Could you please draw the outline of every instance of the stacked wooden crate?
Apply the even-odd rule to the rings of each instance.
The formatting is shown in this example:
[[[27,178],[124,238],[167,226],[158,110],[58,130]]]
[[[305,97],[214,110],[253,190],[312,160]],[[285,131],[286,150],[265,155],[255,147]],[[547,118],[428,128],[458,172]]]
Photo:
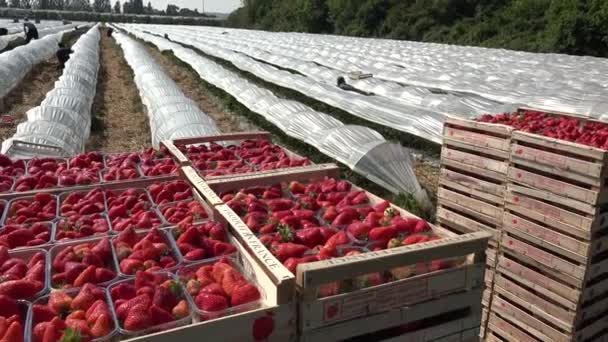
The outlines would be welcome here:
[[[487,340],[492,341],[598,341],[608,339],[608,193],[606,186],[608,151],[536,135],[517,131],[512,134],[511,153],[502,237],[489,322]]]
[[[510,146],[511,128],[503,125],[490,124],[460,119],[451,118],[445,121],[441,161],[442,165],[438,193],[437,221],[439,226],[458,233],[466,233],[474,231],[485,231],[493,234],[487,251],[486,286],[483,297],[484,313],[482,317],[482,336],[491,300],[491,294],[497,254],[502,226]]]

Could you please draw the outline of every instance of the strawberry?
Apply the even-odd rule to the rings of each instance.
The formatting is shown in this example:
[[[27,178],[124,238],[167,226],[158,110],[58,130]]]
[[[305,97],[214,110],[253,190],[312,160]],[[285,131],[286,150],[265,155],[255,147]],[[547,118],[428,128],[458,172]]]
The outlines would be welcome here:
[[[402,242],[398,239],[396,238],[392,238],[394,239],[389,240],[387,246],[387,248],[394,248],[402,246]]]
[[[313,248],[323,243],[323,236],[319,228],[306,228],[300,230],[296,232],[296,239],[299,243],[308,247]]]
[[[286,260],[291,257],[300,257],[310,249],[307,246],[299,244],[291,243],[280,243],[273,251],[278,260],[282,262]]]
[[[226,270],[224,274],[222,281],[221,286],[225,292],[228,296],[232,295],[233,290],[237,287],[241,285],[245,280],[243,276],[239,272],[235,270]]]
[[[347,230],[352,236],[358,240],[367,240],[368,236],[369,233],[372,228],[371,226],[364,222],[354,222],[348,226]]]
[[[19,321],[15,321],[10,324],[10,325],[0,340],[0,342],[15,342],[24,341],[23,331],[24,331],[23,325]]]
[[[112,257],[111,245],[109,239],[107,238],[103,238],[103,239],[93,246],[91,250],[91,253],[96,256],[101,260],[110,260]]]
[[[397,229],[391,226],[386,226],[388,227],[378,227],[372,228],[369,232],[368,236],[370,241],[380,241],[387,242],[391,239],[397,237],[398,233]]]
[[[94,280],[95,278],[95,283],[104,283],[113,279],[116,277],[116,273],[112,270],[102,267],[98,267],[100,268],[96,268],[95,273]]]
[[[212,283],[202,288],[199,293],[206,293],[227,297],[227,294],[225,290],[219,284],[215,283]]]
[[[86,310],[85,315],[87,321],[91,326],[97,319],[102,314],[106,314],[110,312],[109,308],[106,302],[102,299],[98,299]]]
[[[92,290],[84,286],[79,292],[73,299],[70,306],[72,310],[87,310],[96,300],[95,296],[93,295]]]
[[[81,287],[85,285],[87,283],[94,283],[95,281],[95,274],[96,266],[90,265],[92,266],[89,266],[74,280],[73,285],[75,287]]]
[[[226,297],[221,296],[213,294],[201,292],[195,297],[195,302],[199,308],[205,311],[219,311],[224,310],[228,308],[228,302]]]
[[[137,271],[144,270],[144,266],[142,261],[134,259],[128,258],[127,259],[123,259],[120,263],[120,270],[125,274],[135,274]]]
[[[415,227],[414,229],[414,233],[419,233],[428,232],[432,230],[430,226],[427,221],[421,220],[417,222]]]
[[[61,331],[67,328],[66,324],[58,317],[56,317],[47,325],[43,334],[42,342],[55,342],[60,340],[62,334]]]
[[[296,181],[292,181],[289,185],[289,190],[294,194],[304,194],[306,190],[306,186],[301,183]]]
[[[152,317],[149,312],[149,306],[141,304],[137,304],[130,309],[124,321],[124,329],[132,331],[143,330],[153,325]]]
[[[254,321],[253,328],[253,337],[256,342],[261,341],[266,341],[272,334],[274,330],[274,319],[271,312],[265,316],[258,318]]]
[[[149,309],[150,310],[150,314],[153,324],[161,324],[173,321],[174,319],[170,312],[153,304]]]
[[[236,306],[252,302],[260,299],[260,294],[258,289],[253,285],[248,283],[236,288],[233,292],[230,301],[232,306]]]
[[[148,308],[151,303],[151,297],[145,294],[142,294],[128,300],[120,305],[116,306],[116,315],[119,320],[124,320],[132,308],[138,305],[141,305]]]
[[[102,337],[107,335],[112,332],[114,324],[111,318],[111,316],[108,311],[108,313],[104,313],[100,314],[98,318],[95,321],[90,330],[92,336],[96,338]]]
[[[114,300],[123,299],[128,299],[132,298],[136,296],[136,287],[131,284],[129,284],[124,282],[112,287],[112,288],[110,292],[111,296]],[[137,282],[137,277],[136,280]]]
[[[45,322],[49,321],[53,319],[53,317],[57,316],[59,314],[49,305],[36,304],[32,305],[32,311],[33,319],[37,322]]]
[[[406,246],[409,245],[426,242],[429,241],[429,237],[426,235],[418,234],[414,234],[409,236],[402,241],[402,245]]]
[[[18,315],[19,313],[19,308],[16,300],[8,296],[4,295],[0,295],[0,316],[3,317],[9,317],[16,314]]]
[[[153,299],[152,303],[160,308],[165,310],[169,310],[177,304],[178,300],[177,296],[176,296],[175,292],[170,289],[161,286],[156,288]]]
[[[190,314],[190,312],[188,304],[186,300],[182,300],[172,309],[172,313],[175,318],[176,319],[180,319],[186,317]]]
[[[11,280],[0,283],[0,294],[9,296],[13,298],[21,298],[19,299],[29,298],[33,297],[36,293],[43,289],[43,284],[39,281],[24,279],[20,279],[18,280]]]
[[[86,336],[90,336],[90,329],[86,321],[84,320],[70,319],[66,319],[66,323],[67,327],[68,330],[64,331],[64,336],[68,336],[69,335],[68,331],[70,329],[74,331],[79,333],[82,337]],[[61,340],[70,340],[65,337]]]

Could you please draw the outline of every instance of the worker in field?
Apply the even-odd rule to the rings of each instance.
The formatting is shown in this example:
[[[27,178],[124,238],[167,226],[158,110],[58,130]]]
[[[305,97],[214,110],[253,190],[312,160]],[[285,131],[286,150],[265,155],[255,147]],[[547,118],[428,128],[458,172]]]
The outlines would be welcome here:
[[[107,29],[107,37],[111,37],[113,33],[113,28],[109,27]]]
[[[26,44],[30,42],[33,39],[37,39],[39,38],[38,33],[36,26],[32,23],[28,21],[29,22],[24,22],[24,32],[26,35]]]
[[[0,28],[0,36],[3,36],[8,34],[8,30],[5,28]]]
[[[58,62],[58,69],[62,69],[65,67],[65,63],[69,60],[70,56],[70,54],[74,52],[71,48],[66,47],[62,42],[58,43],[59,49],[56,54],[56,55]]]
[[[337,80],[337,86],[341,89],[346,91],[350,91],[358,93],[362,95],[371,96],[369,95],[374,95],[373,93],[369,93],[358,89],[346,83],[344,77],[340,76]]]

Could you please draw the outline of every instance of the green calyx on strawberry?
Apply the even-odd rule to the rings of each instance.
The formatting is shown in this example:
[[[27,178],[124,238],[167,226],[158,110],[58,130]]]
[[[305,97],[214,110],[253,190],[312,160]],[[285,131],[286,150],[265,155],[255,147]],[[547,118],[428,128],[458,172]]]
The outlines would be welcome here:
[[[403,245],[401,241],[402,240],[398,238],[394,238],[390,240],[389,239],[387,246],[387,248],[394,248],[399,247]]]
[[[279,233],[283,242],[290,242],[294,240],[294,235],[293,231],[289,225],[285,224],[286,225],[280,224],[277,226],[277,230]]]
[[[397,211],[391,207],[389,207],[384,211],[384,215],[388,217],[392,218],[398,215]]]
[[[82,336],[80,332],[71,328],[68,327],[68,328],[64,330],[62,338],[59,342],[79,342],[82,340]]]

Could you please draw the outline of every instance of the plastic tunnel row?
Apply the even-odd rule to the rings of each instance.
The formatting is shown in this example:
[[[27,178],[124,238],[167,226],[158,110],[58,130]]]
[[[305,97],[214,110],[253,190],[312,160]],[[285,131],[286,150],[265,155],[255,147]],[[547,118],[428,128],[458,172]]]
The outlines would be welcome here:
[[[7,95],[25,76],[35,65],[52,57],[58,48],[58,44],[63,36],[63,32],[58,32],[33,41],[26,45],[19,46],[10,51],[0,54],[0,99]]]
[[[40,105],[27,112],[27,121],[18,125],[17,131],[13,137],[4,141],[2,145],[2,152],[13,158],[25,158],[33,156],[53,156],[74,155],[83,151],[90,132],[91,118],[91,106],[95,96],[97,83],[97,77],[99,66],[99,47],[100,33],[96,25],[78,39],[72,47],[74,51],[66,65],[62,75],[55,83],[54,89],[47,93]]]
[[[606,113],[607,102],[604,97],[608,83],[607,64],[602,58],[574,56],[561,54],[543,54],[474,47],[404,41],[290,33],[273,33],[254,31],[214,29],[216,33],[227,32],[239,39],[245,36],[253,37],[257,40],[265,41],[282,50],[291,50],[292,56],[344,71],[360,71],[374,74],[374,78],[410,85],[480,96],[500,103],[522,104],[547,110],[577,113],[597,118]],[[209,28],[204,28],[204,32],[214,30]]]
[[[146,52],[141,45],[125,35],[120,33],[115,33],[114,36],[124,52],[125,59],[135,74],[135,82],[140,94],[142,101],[146,108],[148,113],[153,145],[158,149],[159,143],[165,140],[183,138],[187,137],[218,134],[220,132],[213,120],[199,109],[196,103],[184,95],[176,84],[171,80]]]
[[[39,38],[42,38],[46,36],[56,34],[56,33],[68,31],[73,29],[77,26],[81,25],[84,23],[79,23],[63,25],[62,22],[46,22],[43,24],[36,24],[37,28],[38,28]],[[12,41],[18,38],[25,38],[25,35],[23,31],[23,23],[18,24],[18,29],[15,33],[15,30],[9,31],[9,34],[5,36],[0,36],[0,51],[6,48],[7,45]],[[4,27],[1,23],[0,27]]]
[[[389,99],[375,96],[366,96],[351,92],[346,92],[335,86],[336,74],[329,77],[334,77],[332,84],[316,81],[311,78],[277,68],[271,65],[259,61],[253,58],[263,59],[268,57],[261,55],[250,56],[232,51],[238,49],[239,42],[215,44],[213,38],[209,39],[204,34],[199,40],[198,35],[191,32],[183,31],[176,31],[168,27],[135,26],[134,29],[145,30],[157,34],[169,33],[171,39],[181,43],[193,46],[210,55],[230,61],[238,68],[251,73],[269,82],[298,91],[310,97],[370,121],[387,126],[439,143],[441,142],[441,128],[444,120],[445,114],[405,105]]]
[[[241,103],[251,110],[261,115],[287,134],[316,148],[323,153],[337,160],[371,180],[391,190],[418,194],[422,193],[413,171],[411,156],[408,150],[397,144],[387,142],[378,132],[366,127],[351,125],[346,125],[326,114],[317,112],[298,102],[278,98],[272,92],[254,85],[236,74],[203,57],[192,50],[157,36],[134,30],[132,26],[118,25],[138,37],[155,45],[162,51],[171,50],[177,58],[188,64],[206,81],[220,88],[233,96]]]

